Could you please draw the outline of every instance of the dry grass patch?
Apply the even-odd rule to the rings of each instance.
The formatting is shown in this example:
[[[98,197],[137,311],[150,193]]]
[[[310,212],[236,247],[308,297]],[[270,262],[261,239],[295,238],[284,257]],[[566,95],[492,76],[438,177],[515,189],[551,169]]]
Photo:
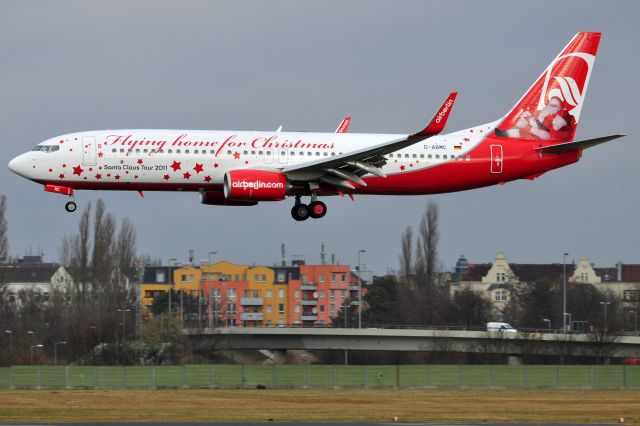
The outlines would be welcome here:
[[[335,390],[327,391],[305,390],[58,390],[54,391],[16,390],[0,390],[0,422],[174,422],[265,421],[333,421],[388,422],[396,415],[403,422],[446,422],[613,423],[623,416],[628,424],[640,423],[640,394],[635,391],[556,391],[544,390],[510,391],[372,390]]]

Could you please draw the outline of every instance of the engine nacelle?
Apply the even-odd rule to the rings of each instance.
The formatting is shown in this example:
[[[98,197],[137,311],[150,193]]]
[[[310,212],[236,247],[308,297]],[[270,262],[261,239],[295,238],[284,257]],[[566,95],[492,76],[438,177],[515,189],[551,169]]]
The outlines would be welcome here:
[[[275,201],[283,200],[287,192],[287,180],[285,175],[281,173],[275,172],[256,170],[231,170],[226,173],[224,177],[224,196],[229,200]]]
[[[200,193],[200,200],[202,204],[209,205],[236,206],[254,206],[258,204],[258,201],[246,201],[238,200],[240,201],[229,200],[225,198],[223,192],[219,191],[204,191]]]

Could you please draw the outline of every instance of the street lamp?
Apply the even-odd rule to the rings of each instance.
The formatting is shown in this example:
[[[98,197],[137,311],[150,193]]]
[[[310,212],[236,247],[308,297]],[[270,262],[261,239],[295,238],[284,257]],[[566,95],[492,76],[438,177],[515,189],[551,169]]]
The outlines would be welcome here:
[[[54,343],[54,365],[57,365],[57,346],[60,345],[64,345],[68,343],[65,341],[60,341],[62,342],[58,342]]]
[[[33,366],[33,349],[36,348],[41,348],[44,346],[41,344],[36,345],[30,346],[30,357],[31,363]]]
[[[10,350],[10,356],[11,356],[13,351],[12,346],[12,334],[13,334],[11,330],[5,330],[5,333],[8,334],[9,334],[9,340],[10,346],[9,344]]]
[[[361,267],[361,254],[366,252],[366,250],[360,249],[358,252],[358,309],[358,328],[362,328],[362,288]]]
[[[123,342],[126,338],[126,334],[125,321],[126,320],[125,315],[126,312],[130,312],[130,309],[119,309],[116,311],[121,312],[122,312],[122,329],[123,329],[122,334],[122,338]]]
[[[173,282],[171,270],[171,267],[172,263],[175,267],[175,262],[177,262],[177,258],[170,258],[169,261],[169,266],[167,267],[168,271],[168,278],[167,276],[169,286],[168,305],[168,310],[169,316],[171,319],[171,296],[173,284],[171,283]]]
[[[547,325],[548,330],[551,330],[551,320],[549,319],[543,319],[542,321],[546,323]]]
[[[563,315],[562,313],[563,319],[563,331],[565,334],[568,330],[567,329],[567,324],[566,320],[567,314],[566,288],[566,257],[570,253],[563,253]]]
[[[606,301],[604,302],[600,302],[601,305],[603,305],[604,311],[604,329],[605,335],[607,332],[607,306],[611,304],[611,302]]]

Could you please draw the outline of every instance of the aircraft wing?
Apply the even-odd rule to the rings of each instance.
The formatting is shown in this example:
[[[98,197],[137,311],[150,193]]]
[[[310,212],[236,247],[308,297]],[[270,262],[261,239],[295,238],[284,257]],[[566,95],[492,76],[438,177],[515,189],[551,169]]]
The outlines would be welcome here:
[[[596,138],[583,140],[548,146],[535,148],[537,150],[543,153],[549,153],[558,154],[575,151],[586,149],[606,142],[626,136],[625,134],[615,134]]]
[[[307,162],[283,168],[281,172],[286,174],[293,180],[318,180],[327,184],[349,189],[355,189],[351,182],[366,186],[366,184],[360,177],[368,173],[382,177],[386,177],[380,168],[386,163],[385,155],[404,148],[438,134],[443,130],[457,96],[457,92],[451,92],[436,114],[423,130],[400,139],[389,141],[376,145],[330,157]]]

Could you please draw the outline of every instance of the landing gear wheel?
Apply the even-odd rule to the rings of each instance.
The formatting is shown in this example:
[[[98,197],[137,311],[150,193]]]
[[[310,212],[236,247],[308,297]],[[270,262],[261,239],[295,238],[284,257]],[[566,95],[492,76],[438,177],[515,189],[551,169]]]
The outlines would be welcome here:
[[[325,216],[327,212],[327,208],[326,204],[320,201],[315,201],[309,204],[309,216],[312,218],[317,219],[321,218]]]
[[[293,218],[297,221],[303,221],[309,218],[310,213],[309,208],[306,204],[298,203],[300,204],[295,204],[291,211],[291,214]]]
[[[70,201],[65,204],[65,210],[70,213],[75,211],[77,208],[77,206],[75,202],[74,201]]]

